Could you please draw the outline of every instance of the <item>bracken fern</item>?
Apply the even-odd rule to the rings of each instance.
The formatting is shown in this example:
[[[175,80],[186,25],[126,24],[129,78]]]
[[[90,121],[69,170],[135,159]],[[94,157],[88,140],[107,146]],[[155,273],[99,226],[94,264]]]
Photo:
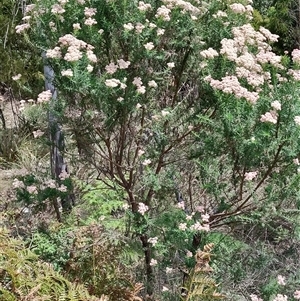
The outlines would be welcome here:
[[[199,301],[224,300],[225,296],[217,292],[217,288],[218,286],[213,278],[211,278],[209,274],[213,271],[209,264],[211,259],[211,251],[213,247],[213,244],[208,244],[204,246],[203,250],[198,250],[195,256],[196,262],[195,266],[190,273],[186,284],[184,288],[186,292],[183,300],[188,301]]]
[[[10,238],[6,230],[0,228],[0,300],[11,301],[51,301],[99,301],[100,299],[90,295],[83,285],[76,285],[70,282],[61,275],[53,270],[51,265],[39,261],[38,257],[29,250],[24,247],[21,241]]]

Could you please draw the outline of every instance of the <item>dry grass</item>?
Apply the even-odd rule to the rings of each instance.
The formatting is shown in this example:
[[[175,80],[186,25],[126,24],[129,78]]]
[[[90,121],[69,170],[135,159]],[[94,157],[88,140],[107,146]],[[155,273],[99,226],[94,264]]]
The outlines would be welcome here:
[[[2,122],[0,122],[0,130],[2,130],[2,134],[0,137],[0,149],[4,150],[6,151],[6,147],[12,148],[13,146],[18,147],[18,141],[12,141],[14,145],[8,145],[8,140],[14,139],[14,135],[13,130],[16,125],[16,117],[14,113],[17,111],[16,101],[11,102],[6,98],[2,95],[0,95],[0,109],[2,110],[5,120],[6,130],[2,129]],[[14,178],[24,173],[24,170],[17,167],[12,166],[12,164],[7,162],[6,158],[0,157],[0,201],[6,197],[9,191],[12,187],[12,183]],[[11,139],[7,136],[6,132],[10,132]],[[12,153],[15,150],[11,150]]]
[[[12,101],[12,102],[5,98],[4,97],[3,95],[0,95],[0,109],[2,109],[6,125],[6,128],[14,128],[16,125],[17,120],[16,119],[16,115],[13,113],[18,111],[17,108],[16,101]],[[0,121],[0,128],[2,127],[2,123]]]

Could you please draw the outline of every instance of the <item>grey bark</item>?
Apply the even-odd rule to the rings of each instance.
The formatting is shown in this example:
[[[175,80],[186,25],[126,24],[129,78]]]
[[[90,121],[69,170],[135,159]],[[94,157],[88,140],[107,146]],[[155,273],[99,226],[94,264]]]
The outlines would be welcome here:
[[[55,102],[57,99],[57,91],[53,83],[54,77],[55,76],[53,68],[47,64],[45,58],[45,54],[43,54],[44,62],[45,90],[50,90],[52,94],[52,98],[48,115],[49,128],[50,132],[51,152],[50,161],[51,159],[51,171],[52,177],[59,181],[59,175],[63,172],[68,172],[68,167],[65,161],[63,156],[63,152],[65,147],[64,142],[64,137],[62,129],[59,123],[57,118],[54,113]],[[71,192],[67,197],[61,200],[62,212],[66,213],[70,211],[74,205],[74,196]],[[52,201],[58,220],[61,221],[61,214],[59,208],[60,207],[57,199],[53,199]]]

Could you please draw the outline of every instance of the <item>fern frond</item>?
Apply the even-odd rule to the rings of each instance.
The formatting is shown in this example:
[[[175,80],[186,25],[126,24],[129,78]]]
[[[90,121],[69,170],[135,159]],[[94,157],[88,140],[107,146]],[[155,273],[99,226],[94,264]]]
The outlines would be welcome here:
[[[186,297],[183,299],[186,301],[203,301],[222,300],[225,296],[221,294],[216,291],[217,285],[214,279],[208,275],[213,271],[209,264],[211,259],[211,251],[213,247],[213,244],[209,244],[204,246],[203,251],[198,250],[195,256],[196,264],[193,270],[189,274],[189,278],[186,284],[184,289],[186,292]]]
[[[66,293],[61,293],[63,294],[60,294],[58,301],[64,301],[68,300],[67,297]]]
[[[25,248],[21,241],[10,238],[7,232],[0,228],[0,300],[11,301],[16,301],[20,300],[27,301],[46,301],[50,300],[59,301],[99,301],[99,298],[90,295],[84,286],[76,285],[70,282],[52,268],[49,264],[39,261],[38,257],[29,250]]]
[[[109,300],[108,296],[105,295],[101,295],[101,297],[99,301],[109,301]]]

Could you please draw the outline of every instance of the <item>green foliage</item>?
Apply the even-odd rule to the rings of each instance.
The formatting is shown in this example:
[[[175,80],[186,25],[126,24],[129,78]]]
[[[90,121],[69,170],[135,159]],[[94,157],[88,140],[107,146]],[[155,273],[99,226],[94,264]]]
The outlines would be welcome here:
[[[24,96],[30,97],[43,86],[43,77],[41,71],[41,60],[38,52],[34,45],[17,33],[15,27],[22,22],[23,14],[26,4],[25,2],[18,0],[3,0],[0,4],[0,21],[1,25],[0,32],[0,68],[2,71],[0,75],[0,81],[6,83],[6,85],[13,88],[15,95],[22,90]],[[20,81],[16,84],[12,79],[12,77],[20,73],[22,76]],[[27,88],[26,90],[22,89],[19,84],[25,85]]]
[[[19,118],[22,122],[23,126],[29,129],[32,134],[33,131],[40,130],[44,131],[46,130],[48,126],[47,122],[48,115],[47,117],[47,112],[44,107],[38,106],[34,106],[26,105],[24,109],[20,114]],[[46,133],[43,137],[44,140],[46,135]]]
[[[1,229],[0,236],[0,263],[1,267],[0,272],[0,299],[13,301],[22,300],[47,300],[62,301],[67,300],[72,301],[87,300],[91,301],[93,300],[98,301],[101,299],[89,295],[85,287],[81,285],[71,283],[58,273],[54,271],[51,265],[41,262],[36,255],[26,248],[24,246],[20,240],[15,240],[9,237],[7,232],[3,229]]]
[[[71,231],[67,228],[57,226],[59,227],[52,227],[49,229],[41,229],[33,234],[32,238],[30,240],[30,249],[36,254],[43,260],[52,264],[54,269],[58,271],[62,271],[70,257],[70,247],[74,239],[68,232]]]
[[[124,210],[122,206],[124,205],[124,194],[118,185],[114,185],[114,183],[107,180],[108,185],[106,185],[100,181],[96,181],[92,184],[85,185],[82,191],[82,199],[83,203],[80,207],[84,216],[88,216],[85,222],[89,223],[95,221],[100,221],[103,226],[108,229],[113,229],[123,231],[125,230],[125,219]]]
[[[19,177],[18,183],[20,183],[16,189],[16,199],[23,204],[33,207],[37,211],[45,209],[47,205],[47,201],[54,198],[63,197],[67,193],[63,192],[60,192],[55,185],[56,181],[54,180],[51,181],[51,187],[47,186],[45,187],[46,180],[37,178],[34,174],[30,174]]]
[[[94,223],[87,226],[75,226],[71,223],[63,225],[54,224],[48,228],[42,229],[34,233],[32,237],[28,242],[31,250],[46,262],[51,263],[54,269],[65,274],[67,279],[70,281],[83,284],[91,294],[100,297],[103,295],[109,296],[109,300],[131,300],[130,298],[139,292],[142,287],[135,284],[133,279],[128,273],[132,267],[120,264],[121,256],[126,256],[127,245],[123,242],[112,232],[108,232],[101,226]],[[68,221],[72,222],[72,215]]]
[[[72,248],[60,243],[65,232],[51,231],[48,237],[41,233],[34,236],[36,251],[62,268],[74,280],[86,284],[90,292],[99,296],[104,294],[116,299],[122,298],[130,286],[129,275],[123,270],[133,264],[139,280],[145,283],[145,296],[154,299],[162,295],[177,301],[181,294],[179,287],[186,274],[186,269],[196,264],[191,274],[187,287],[187,300],[211,300],[224,297],[215,292],[216,283],[209,275],[210,249],[196,252],[200,247],[218,240],[214,262],[219,277],[229,289],[239,290],[234,284],[242,282],[253,271],[263,267],[264,277],[277,259],[275,246],[284,242],[298,228],[299,186],[300,177],[298,171],[300,147],[299,65],[297,55],[280,57],[272,51],[272,44],[278,39],[266,29],[260,27],[261,23],[274,24],[279,13],[263,7],[261,12],[255,11],[252,27],[252,9],[245,0],[239,6],[231,1],[189,2],[148,1],[150,6],[137,1],[91,1],[87,3],[71,0],[62,4],[58,13],[55,0],[39,0],[32,13],[32,28],[24,33],[40,51],[46,52],[45,63],[52,67],[55,73],[54,84],[58,90],[58,98],[45,105],[35,104],[54,115],[73,140],[79,154],[72,149],[73,162],[82,161],[91,169],[92,184],[79,185],[81,196],[77,210],[77,233],[72,232]],[[30,207],[40,205],[45,212],[48,199],[63,198],[72,188],[70,179],[66,182],[58,180],[47,184],[43,174],[30,173],[23,178],[16,196]],[[263,255],[255,254],[254,237],[258,238]],[[289,11],[281,0],[277,5],[283,5],[282,15],[286,18]],[[108,234],[118,241],[114,246],[108,238]],[[248,233],[244,239],[235,237],[241,233]],[[275,249],[270,252],[264,250],[269,244]],[[62,184],[67,186],[67,191],[58,191]],[[255,289],[251,286],[246,288],[247,295]],[[227,278],[222,272],[227,263]],[[289,30],[284,26],[280,30],[285,33]],[[89,12],[85,5],[95,9]],[[244,260],[240,260],[244,254],[249,256]],[[42,241],[43,247],[36,246]]]
[[[231,226],[239,227],[234,230],[235,236],[216,232],[210,233],[207,237],[207,241],[212,241],[215,245],[211,265],[214,270],[214,274],[218,282],[222,283],[222,288],[226,287],[227,296],[229,300],[240,300],[245,291],[261,296],[265,300],[273,300],[277,294],[284,294],[290,297],[298,286],[299,280],[297,252],[299,241],[291,238],[292,234],[282,238],[279,224],[284,225],[284,221],[279,221],[275,229],[269,229],[269,222],[263,227],[257,219],[257,224],[253,223],[254,217],[250,218],[242,227],[241,224],[235,225],[234,222]],[[277,277],[280,275],[284,277],[286,285],[279,285]],[[276,235],[281,237],[276,239]],[[240,289],[233,289],[237,287]]]
[[[258,27],[263,26],[267,28],[272,32],[280,36],[280,40],[275,46],[275,50],[282,54],[285,51],[292,51],[299,43],[297,35],[298,35],[298,30],[299,22],[298,17],[296,14],[297,9],[299,9],[297,1],[289,0],[283,0],[278,1],[254,1],[257,2],[267,2],[263,4],[261,3],[254,3],[256,10],[254,15],[253,24]]]

